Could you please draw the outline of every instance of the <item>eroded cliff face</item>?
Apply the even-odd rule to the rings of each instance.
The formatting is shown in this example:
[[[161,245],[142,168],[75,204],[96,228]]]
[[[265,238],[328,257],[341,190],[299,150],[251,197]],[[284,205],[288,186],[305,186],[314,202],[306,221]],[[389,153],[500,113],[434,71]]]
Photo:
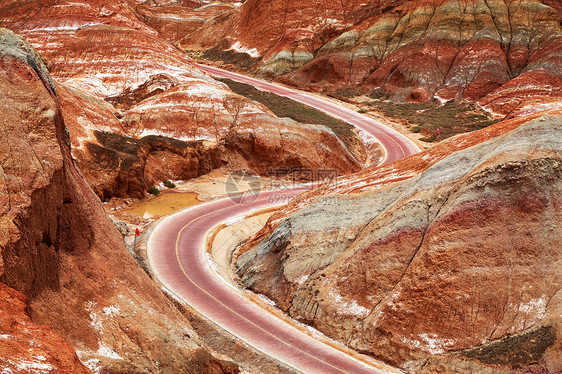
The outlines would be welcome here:
[[[121,0],[105,1],[66,1],[40,0],[24,1],[0,1],[0,26],[8,27],[25,37],[44,57],[57,84],[73,147],[73,153],[89,182],[101,198],[134,196],[141,197],[150,186],[168,179],[179,180],[198,176],[218,167],[234,168],[238,165],[255,165],[254,172],[287,166],[279,162],[289,158],[296,159],[295,164],[306,167],[323,164],[344,174],[361,168],[353,159],[362,157],[361,153],[348,158],[349,150],[340,144],[334,134],[329,134],[331,147],[325,160],[314,154],[291,153],[260,164],[259,155],[235,151],[224,139],[236,126],[250,130],[257,143],[267,146],[276,143],[268,134],[291,133],[303,149],[310,149],[310,143],[305,136],[324,139],[329,131],[319,125],[315,129],[279,119],[265,107],[233,93],[225,84],[215,81],[198,67],[186,54],[162,38],[161,34],[141,21],[149,22],[140,9],[156,13],[150,6]],[[264,153],[283,152],[282,148],[265,149]],[[238,128],[229,139],[236,140]],[[109,144],[100,138],[112,138]],[[169,169],[159,167],[171,163]]]
[[[334,89],[348,89],[369,92],[373,90],[394,100],[415,102],[428,100],[434,97],[444,100],[465,99],[471,101],[477,101],[496,89],[504,95],[517,96],[506,84],[510,83],[528,91],[533,96],[544,97],[550,95],[549,88],[558,87],[555,81],[545,87],[533,84],[535,76],[547,74],[560,78],[561,70],[559,58],[562,34],[559,15],[554,10],[537,1],[478,1],[442,0],[438,1],[413,1],[405,2],[391,11],[366,21],[324,45],[309,64],[283,78],[287,82],[300,86]]]
[[[505,116],[518,106],[519,101],[556,97],[558,107],[561,100],[560,85],[562,66],[559,59],[562,34],[560,23],[560,4],[554,1],[484,0],[473,1],[457,0],[373,1],[365,3],[350,1],[343,2],[266,1],[256,0],[246,2],[239,8],[207,22],[201,29],[186,39],[186,48],[195,45],[205,48],[223,49],[246,54],[255,73],[276,77],[282,82],[302,88],[332,92],[345,91],[357,94],[369,94],[399,102],[423,102],[436,98],[442,101],[458,100],[479,101],[487,109],[496,114]]]
[[[52,330],[44,326],[34,324],[31,320],[26,297],[22,294],[0,283],[0,330],[2,334],[0,340],[0,350],[2,354],[0,358],[0,364],[3,370],[9,373],[44,372],[77,373],[92,373],[79,360],[73,348]]]
[[[116,116],[115,108],[106,102],[80,92],[60,83],[57,88],[65,121],[70,130],[73,154],[82,172],[98,196],[104,201],[113,197],[135,197],[142,198],[147,188],[167,180],[184,180],[197,177],[221,166],[217,144],[209,141],[181,140],[170,136],[182,137],[182,128],[173,131],[164,126],[163,131],[154,130],[153,134],[166,134],[166,129],[171,136],[153,135],[142,135],[143,130],[137,130],[139,134],[135,136],[136,129],[127,128]]]
[[[22,39],[6,29],[0,29],[0,106],[2,114],[3,140],[0,145],[0,281],[19,292],[1,286],[2,300],[0,318],[1,337],[3,367],[35,369],[45,368],[49,365],[61,372],[88,372],[77,360],[76,356],[92,370],[106,372],[181,372],[194,373],[237,372],[236,366],[216,359],[201,347],[189,324],[134,261],[125,247],[121,235],[104,212],[98,199],[76,167],[70,153],[71,142],[63,117],[55,85],[39,55]],[[29,298],[30,313],[25,311],[24,299],[20,292]],[[35,323],[44,325],[48,328],[30,323],[29,314]]]
[[[562,166],[562,112],[552,111],[505,121],[481,131],[452,138],[427,151],[382,168],[367,170],[340,180],[337,185],[309,193],[272,218],[264,228],[238,251],[234,265],[241,284],[274,300],[281,309],[352,347],[412,371],[483,372],[502,372],[532,370],[555,373],[560,371],[560,312],[562,308],[562,274],[560,244],[562,240]]]

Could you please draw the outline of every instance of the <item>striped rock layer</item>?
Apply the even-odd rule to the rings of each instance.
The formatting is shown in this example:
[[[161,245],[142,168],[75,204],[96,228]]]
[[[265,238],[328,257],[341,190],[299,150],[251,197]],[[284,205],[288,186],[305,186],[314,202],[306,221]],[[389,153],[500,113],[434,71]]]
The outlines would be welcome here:
[[[158,29],[142,12],[148,7],[124,0],[104,1],[69,1],[45,0],[25,1],[3,0],[0,4],[0,27],[6,27],[23,36],[44,58],[61,94],[62,107],[70,133],[74,155],[97,194],[104,200],[114,196],[143,196],[147,188],[164,180],[189,179],[206,173],[218,167],[247,168],[259,174],[272,168],[293,167],[315,168],[320,166],[337,169],[342,175],[361,168],[361,155],[343,145],[333,132],[322,126],[303,126],[293,121],[280,119],[264,106],[235,94],[224,84],[216,81],[196,65],[188,55],[161,37],[158,31],[143,22],[151,24]],[[284,139],[288,142],[295,142],[296,146],[286,152],[275,145]],[[328,152],[320,144],[321,139],[327,139]],[[255,141],[247,143],[248,132]],[[263,156],[279,153],[277,158]],[[306,153],[298,151],[303,149],[311,151]]]
[[[452,138],[427,151],[382,168],[368,170],[340,179],[337,184],[308,193],[271,218],[264,228],[244,245],[235,256],[236,273],[242,285],[267,296],[291,316],[352,347],[414,372],[433,372],[445,368],[449,372],[509,372],[514,366],[551,373],[560,371],[560,312],[562,308],[562,274],[560,245],[562,238],[562,167],[562,116],[560,111],[548,111],[522,118],[507,120],[486,129]]]

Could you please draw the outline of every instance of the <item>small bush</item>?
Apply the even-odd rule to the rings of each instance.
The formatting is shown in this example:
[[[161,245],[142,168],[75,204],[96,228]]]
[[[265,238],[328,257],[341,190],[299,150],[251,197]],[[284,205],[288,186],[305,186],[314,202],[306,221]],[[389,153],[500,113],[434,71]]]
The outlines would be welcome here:
[[[422,127],[420,126],[415,126],[409,129],[409,131],[413,133],[419,133],[421,131]]]
[[[360,108],[358,111],[358,113],[368,113],[369,111],[368,109],[364,108]]]
[[[432,136],[420,138],[419,140],[424,142],[428,142],[430,143],[435,141],[436,139],[436,135],[432,135]]]
[[[147,191],[147,192],[156,196],[160,193],[160,190],[155,186],[151,186]]]
[[[176,185],[172,182],[173,181],[167,180],[163,182],[164,186],[167,188],[171,189],[176,187]]]

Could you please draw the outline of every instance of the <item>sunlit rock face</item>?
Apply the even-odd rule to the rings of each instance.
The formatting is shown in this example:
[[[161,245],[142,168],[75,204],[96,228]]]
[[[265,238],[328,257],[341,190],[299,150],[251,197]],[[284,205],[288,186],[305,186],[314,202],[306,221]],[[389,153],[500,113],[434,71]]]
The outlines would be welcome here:
[[[287,82],[304,87],[311,86],[329,90],[348,89],[359,89],[364,92],[376,91],[398,101],[425,101],[434,97],[444,100],[463,99],[475,101],[500,88],[517,77],[546,70],[560,78],[562,66],[559,59],[562,36],[560,17],[555,10],[537,1],[472,1],[442,0],[438,1],[414,1],[406,2],[389,12],[366,21],[324,45],[309,64],[283,78]]]
[[[205,48],[225,49],[239,53],[252,61],[251,68],[259,74],[276,77],[282,82],[308,89],[333,92],[346,91],[358,94],[370,94],[400,102],[423,102],[436,98],[441,101],[458,100],[477,101],[492,93],[484,102],[486,109],[491,100],[522,97],[512,89],[527,90],[529,99],[556,96],[560,102],[559,83],[562,66],[560,60],[562,33],[560,25],[560,3],[555,1],[483,0],[472,1],[458,0],[373,1],[362,3],[352,1],[321,3],[297,1],[254,1],[246,1],[241,7],[210,21],[187,39],[186,46],[194,45]],[[548,75],[555,78],[549,86],[528,87],[535,78]],[[496,114],[505,116],[507,108],[497,108],[498,104],[491,104],[489,109]],[[342,6],[348,4],[348,11],[344,12]]]
[[[352,347],[414,372],[442,370],[449,372],[508,372],[515,365],[545,372],[557,372],[560,367],[559,335],[562,281],[560,244],[562,237],[562,173],[562,113],[557,109],[501,122],[486,129],[452,138],[427,151],[382,168],[368,170],[340,179],[337,184],[305,195],[271,218],[264,228],[237,252],[235,263],[240,283],[256,292],[264,294],[292,316],[314,326],[324,333]]]
[[[124,1],[66,1],[40,0],[24,2],[0,0],[0,26],[8,27],[25,37],[43,56],[59,89],[62,108],[70,133],[74,156],[96,193],[104,200],[113,197],[142,197],[150,186],[166,180],[188,179],[199,176],[219,167],[233,168],[237,165],[252,165],[255,172],[287,166],[281,162],[290,158],[299,167],[314,167],[322,164],[343,174],[358,170],[360,154],[349,156],[350,150],[340,144],[336,136],[320,126],[311,132],[309,127],[303,127],[300,136],[298,126],[279,119],[266,107],[234,94],[225,84],[215,81],[198,67],[190,57],[163,38],[169,37],[167,29],[150,15],[154,12],[164,12],[168,18],[180,11],[210,12],[216,5],[204,6],[197,11],[182,4],[169,4],[164,8]],[[307,136],[314,138],[331,137],[325,159],[310,154],[293,152],[262,164],[254,153],[230,151],[237,147],[232,142],[240,138],[232,135],[228,147],[221,146],[230,130],[239,123],[253,131],[252,136],[263,146],[274,144],[267,137],[287,130],[295,135],[296,143],[302,143],[301,149],[311,149]],[[261,150],[266,153],[285,152],[282,148]],[[152,24],[159,32],[143,23]]]
[[[66,100],[75,100],[87,111],[93,111],[92,126],[102,126],[104,111],[95,109],[100,104],[56,85],[41,58],[22,38],[5,29],[0,30],[0,102],[3,139],[0,143],[0,261],[0,367],[15,372],[33,373],[46,372],[87,373],[86,366],[94,372],[145,372],[228,373],[239,372],[235,365],[218,360],[202,348],[189,323],[138,265],[126,248],[122,236],[104,211],[98,198],[86,182],[71,156],[71,141],[61,108],[58,90],[65,91]],[[109,122],[103,126],[116,125]]]

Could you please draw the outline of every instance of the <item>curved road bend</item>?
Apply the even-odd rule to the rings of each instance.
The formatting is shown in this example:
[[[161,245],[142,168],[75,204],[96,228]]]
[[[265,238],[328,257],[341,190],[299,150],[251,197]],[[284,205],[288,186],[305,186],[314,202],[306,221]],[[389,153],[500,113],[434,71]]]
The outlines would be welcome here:
[[[261,90],[275,93],[284,96],[322,111],[328,114],[351,124],[367,132],[377,138],[385,150],[386,156],[384,163],[390,163],[419,152],[421,150],[410,139],[397,131],[369,117],[360,114],[350,109],[341,106],[333,102],[326,100],[292,89],[247,76],[231,72],[214,67],[200,64],[199,67],[215,77],[226,78],[243,83],[251,85]]]
[[[210,229],[220,222],[254,210],[264,209],[272,205],[267,199],[280,191],[271,191],[266,193],[261,193],[255,201],[246,205],[238,204],[227,198],[193,207],[167,217],[155,228],[148,242],[148,254],[150,267],[166,289],[181,299],[187,301],[190,306],[235,336],[268,355],[304,373],[332,374],[397,373],[399,372],[373,360],[360,361],[339,350],[319,341],[276,317],[246,298],[219,278],[209,264],[204,250],[206,238]],[[282,191],[291,197],[305,191],[308,187],[301,187],[296,189]]]
[[[149,264],[159,281],[172,293],[218,325],[257,349],[302,372],[323,374],[400,373],[400,371],[363,356],[360,360],[318,340],[279,319],[249,300],[219,278],[208,262],[204,248],[207,234],[211,228],[230,218],[272,206],[268,199],[280,191],[261,192],[256,200],[248,204],[238,204],[228,198],[196,206],[179,212],[165,218],[154,230],[148,242],[148,252]],[[278,93],[319,109],[351,123],[375,136],[383,145],[387,152],[386,164],[419,151],[417,147],[405,136],[371,119],[330,102],[289,89],[251,78],[206,66],[201,67],[217,76],[221,76],[253,85],[258,88]],[[282,191],[286,198],[294,197],[309,187],[300,187]]]

